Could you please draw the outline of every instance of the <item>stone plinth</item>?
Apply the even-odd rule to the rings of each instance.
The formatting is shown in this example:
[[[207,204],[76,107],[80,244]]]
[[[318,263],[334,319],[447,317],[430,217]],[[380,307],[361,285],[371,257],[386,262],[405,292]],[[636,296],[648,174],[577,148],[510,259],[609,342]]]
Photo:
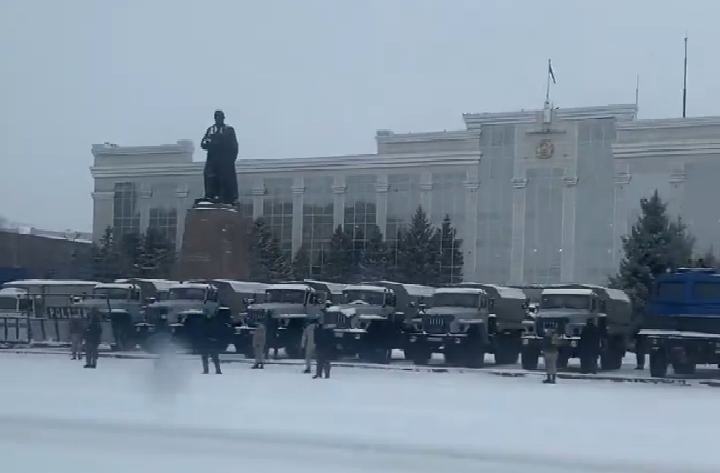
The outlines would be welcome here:
[[[244,280],[249,277],[249,269],[247,239],[250,221],[235,209],[227,206],[211,205],[198,205],[188,211],[185,222],[185,229],[180,254],[176,265],[174,278],[178,280],[197,279],[229,279]]]

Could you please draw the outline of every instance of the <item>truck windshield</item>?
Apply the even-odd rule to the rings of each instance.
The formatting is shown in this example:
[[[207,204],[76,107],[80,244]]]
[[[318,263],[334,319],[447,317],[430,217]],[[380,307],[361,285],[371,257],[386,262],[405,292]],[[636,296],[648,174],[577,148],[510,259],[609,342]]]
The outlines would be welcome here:
[[[202,288],[173,288],[169,290],[168,299],[171,300],[191,300],[204,301],[206,297],[206,289]]]
[[[124,288],[97,288],[93,290],[93,298],[102,299],[121,300],[125,300],[129,299],[130,294],[131,290]]]
[[[451,307],[474,308],[478,308],[480,295],[479,294],[465,293],[448,293],[445,292],[441,293],[437,293],[432,296],[432,307]]]
[[[304,304],[305,302],[306,291],[302,290],[274,289],[266,290],[266,302],[273,303],[281,303]]]
[[[19,309],[18,304],[18,299],[13,296],[0,296],[0,310],[5,311],[16,311]]]
[[[591,310],[591,299],[589,295],[569,294],[554,294],[550,295],[543,295],[541,301],[541,309],[566,309],[587,310]]]
[[[384,292],[375,291],[351,290],[343,291],[344,301],[347,303],[351,303],[357,301],[361,301],[373,305],[382,305],[384,302]]]

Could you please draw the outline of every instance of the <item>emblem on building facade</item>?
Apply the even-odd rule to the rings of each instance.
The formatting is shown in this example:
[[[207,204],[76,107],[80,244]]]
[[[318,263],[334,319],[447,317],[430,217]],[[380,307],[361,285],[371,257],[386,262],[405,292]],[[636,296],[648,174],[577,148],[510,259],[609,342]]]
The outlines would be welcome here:
[[[554,145],[550,139],[542,139],[538,145],[536,149],[536,155],[538,158],[545,159],[552,157],[554,153]]]

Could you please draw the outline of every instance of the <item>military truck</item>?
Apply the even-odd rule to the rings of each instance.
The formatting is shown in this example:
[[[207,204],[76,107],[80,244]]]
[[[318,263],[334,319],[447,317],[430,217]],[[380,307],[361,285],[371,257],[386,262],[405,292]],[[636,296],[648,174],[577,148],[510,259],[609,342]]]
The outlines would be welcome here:
[[[559,334],[563,342],[559,350],[558,368],[562,369],[566,367],[569,359],[579,357],[578,349],[581,331],[589,319],[594,319],[601,333],[600,365],[602,370],[618,370],[622,365],[622,360],[629,347],[635,327],[630,299],[623,291],[594,285],[568,284],[543,288],[539,309],[536,315],[535,332],[523,335],[522,348],[522,365],[524,369],[536,369],[541,355],[542,341],[546,328],[551,328]]]
[[[391,349],[400,347],[398,341],[403,330],[404,318],[402,311],[398,312],[397,297],[393,290],[386,287],[368,284],[346,285],[342,292],[343,302],[328,307],[323,316],[323,322],[333,329],[336,339],[338,354],[342,356],[358,356],[363,360],[382,363],[388,363],[391,358]]]
[[[240,314],[245,313],[252,300],[255,303],[262,302],[268,285],[263,283],[240,281],[225,279],[211,279],[207,280],[192,280],[187,282],[211,284],[217,289],[219,303],[231,311],[232,320],[236,322],[240,320]]]
[[[421,323],[414,326],[415,330],[409,334],[409,342],[416,364],[427,364],[433,353],[442,353],[448,364],[475,368],[484,366],[485,353],[494,354],[496,364],[511,364],[516,362],[519,356],[524,325],[527,314],[527,299],[524,293],[518,289],[488,284],[472,283],[465,283],[437,289],[431,300],[431,307],[424,311]]]
[[[660,275],[649,299],[643,322],[643,329],[638,333],[644,337],[649,351],[650,373],[652,377],[661,378],[666,376],[669,364],[677,375],[694,375],[697,364],[708,364],[720,367],[720,273],[713,269],[699,268],[680,268],[676,272]]]
[[[216,312],[219,306],[218,297],[218,288],[212,284],[197,282],[180,282],[169,286],[167,299],[152,303],[145,308],[143,322],[135,325],[142,339],[146,340],[159,331],[166,331],[171,333],[176,342],[186,344],[190,342],[196,320],[204,314],[212,314]]]
[[[235,328],[234,344],[237,352],[243,353],[249,357],[253,356],[252,341],[252,336],[259,323],[264,323],[267,328],[267,334],[266,347],[274,349],[284,349],[286,354],[290,358],[299,358],[303,356],[301,348],[301,339],[302,333],[309,319],[318,319],[325,305],[325,294],[320,293],[308,284],[296,282],[273,284],[267,286],[264,297],[264,302],[254,303],[249,305],[241,325]]]

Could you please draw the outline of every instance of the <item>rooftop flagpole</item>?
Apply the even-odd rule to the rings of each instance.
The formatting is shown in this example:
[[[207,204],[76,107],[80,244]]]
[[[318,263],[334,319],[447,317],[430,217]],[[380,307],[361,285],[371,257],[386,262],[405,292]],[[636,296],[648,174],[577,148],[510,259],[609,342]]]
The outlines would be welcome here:
[[[687,81],[688,59],[688,36],[686,31],[684,39],[684,60],[683,83],[683,87],[682,110],[682,117],[686,119],[687,101]]]

